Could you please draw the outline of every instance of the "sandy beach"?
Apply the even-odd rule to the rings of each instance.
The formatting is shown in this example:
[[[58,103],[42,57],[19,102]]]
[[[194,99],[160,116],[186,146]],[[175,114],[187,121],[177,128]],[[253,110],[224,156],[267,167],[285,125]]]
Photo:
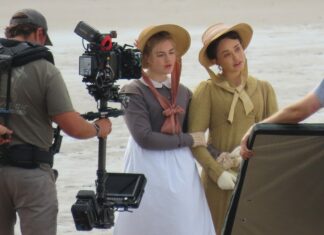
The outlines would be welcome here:
[[[1,29],[8,25],[11,15],[17,10],[23,8],[35,8],[44,14],[47,18],[49,29],[49,34],[54,45],[51,49],[55,57],[56,65],[61,71],[68,87],[75,109],[81,113],[97,110],[94,98],[89,95],[78,73],[78,58],[84,51],[81,38],[73,32],[77,23],[82,20],[88,23],[104,34],[112,30],[117,30],[118,37],[114,40],[122,45],[126,43],[132,45],[141,30],[148,25],[163,23],[174,23],[185,27],[191,33],[192,43],[190,49],[183,59],[182,82],[194,91],[197,84],[208,77],[207,73],[198,62],[198,54],[201,47],[201,34],[209,25],[219,22],[224,22],[229,24],[243,22],[249,23],[254,28],[254,35],[251,43],[246,52],[248,60],[250,73],[257,78],[269,81],[275,89],[280,107],[290,104],[300,98],[313,88],[324,76],[324,17],[322,11],[324,7],[324,2],[320,0],[281,1],[277,0],[262,1],[252,0],[237,1],[231,0],[224,1],[214,0],[180,0],[176,1],[166,0],[117,1],[91,0],[50,1],[46,0],[12,0],[0,8]],[[64,135],[61,152],[55,156],[55,168],[59,170],[59,177],[57,183],[58,196],[60,205],[58,219],[58,235],[97,234],[111,234],[112,230],[101,230],[95,229],[90,232],[81,233],[75,229],[70,209],[75,200],[76,193],[82,189],[95,189],[94,182],[96,178],[98,139],[82,140],[76,140]],[[120,173],[123,169],[123,153],[126,146],[129,133],[122,117],[112,118],[113,130],[107,141],[107,171]],[[304,122],[324,122],[323,110]],[[116,82],[121,85],[129,81],[121,80]],[[113,107],[119,107],[119,104],[109,103]],[[15,234],[20,234],[18,226]]]

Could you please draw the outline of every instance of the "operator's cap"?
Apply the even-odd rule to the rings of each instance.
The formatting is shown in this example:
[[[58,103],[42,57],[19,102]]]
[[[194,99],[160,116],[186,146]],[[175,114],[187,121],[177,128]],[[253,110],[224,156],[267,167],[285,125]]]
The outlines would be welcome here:
[[[46,20],[44,16],[39,12],[33,9],[24,9],[17,11],[12,17],[10,21],[10,26],[16,26],[22,24],[27,24],[29,23],[40,27],[44,29],[46,36],[45,46],[46,45],[52,45],[52,43],[48,35],[48,29]]]

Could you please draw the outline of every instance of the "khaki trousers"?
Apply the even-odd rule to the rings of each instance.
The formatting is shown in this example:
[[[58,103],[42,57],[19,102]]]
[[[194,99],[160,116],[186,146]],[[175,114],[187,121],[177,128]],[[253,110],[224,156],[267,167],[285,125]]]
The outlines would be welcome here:
[[[39,168],[33,169],[27,169],[0,165],[0,235],[14,235],[14,228],[16,221],[16,214],[18,214],[20,222],[20,226],[22,235],[56,235],[58,205],[54,174],[49,165],[43,164]]]

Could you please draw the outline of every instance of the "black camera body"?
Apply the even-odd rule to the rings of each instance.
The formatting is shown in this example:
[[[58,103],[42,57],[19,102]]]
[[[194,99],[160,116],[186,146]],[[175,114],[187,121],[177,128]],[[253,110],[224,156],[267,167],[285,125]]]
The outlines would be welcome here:
[[[105,173],[105,179],[104,196],[103,200],[99,200],[94,191],[88,190],[80,190],[77,195],[77,200],[75,204],[73,204],[71,209],[76,228],[78,230],[90,230],[93,228],[111,228],[114,224],[114,211],[119,210],[126,211],[130,208],[138,208],[144,192],[144,188],[146,184],[146,179],[143,174]]]
[[[75,223],[76,229],[82,231],[88,231],[95,227],[98,228],[111,228],[114,224],[114,207],[111,205],[107,205],[99,206],[96,196],[94,191],[90,190],[80,190],[77,195],[77,201],[73,204],[71,209],[73,218]]]
[[[80,21],[77,25],[74,32],[82,38],[88,41],[90,43],[85,48],[85,52],[79,58],[79,74],[83,76],[83,80],[87,85],[89,93],[97,100],[104,98],[105,100],[119,101],[121,98],[118,93],[119,88],[113,83],[119,79],[139,79],[141,76],[142,67],[141,66],[141,54],[139,50],[131,46],[126,44],[122,46],[111,40],[117,36],[116,30],[106,34],[102,34],[97,30],[82,21]]]

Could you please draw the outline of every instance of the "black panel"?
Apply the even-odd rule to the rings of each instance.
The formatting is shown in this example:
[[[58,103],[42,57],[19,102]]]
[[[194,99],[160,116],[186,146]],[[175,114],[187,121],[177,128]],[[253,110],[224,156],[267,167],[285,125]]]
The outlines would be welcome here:
[[[324,194],[324,124],[256,124],[247,146],[253,149],[255,154],[250,160],[244,161],[231,202],[222,235],[271,235],[275,234],[296,235],[316,235],[324,234]]]

